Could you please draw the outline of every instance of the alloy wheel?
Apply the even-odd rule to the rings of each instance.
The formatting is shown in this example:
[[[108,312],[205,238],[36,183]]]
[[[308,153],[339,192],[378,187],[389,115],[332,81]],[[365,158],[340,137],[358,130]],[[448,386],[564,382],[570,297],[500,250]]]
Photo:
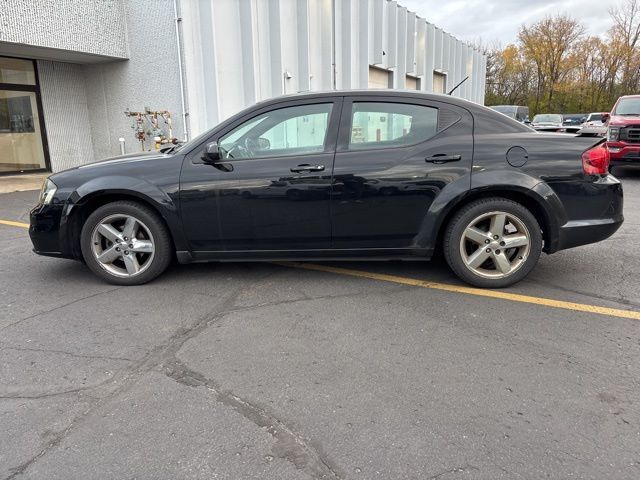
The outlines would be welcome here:
[[[500,211],[496,211],[483,214],[477,217],[467,225],[460,240],[460,253],[465,266],[475,274],[485,278],[498,279],[504,278],[513,274],[524,264],[530,251],[531,239],[529,232],[523,221],[512,214]]]
[[[153,261],[155,252],[154,240],[150,230],[142,221],[130,215],[122,214],[116,214],[105,217],[94,227],[91,237],[91,245],[92,253],[100,266],[110,274],[124,278],[136,276],[147,270]]]

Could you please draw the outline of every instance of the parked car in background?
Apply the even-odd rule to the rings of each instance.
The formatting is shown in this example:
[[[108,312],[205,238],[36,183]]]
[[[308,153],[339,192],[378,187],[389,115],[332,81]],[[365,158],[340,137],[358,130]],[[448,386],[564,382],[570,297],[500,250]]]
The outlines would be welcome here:
[[[463,280],[478,287],[501,288],[521,280],[534,268],[542,251],[548,253],[600,241],[612,235],[623,222],[623,199],[621,183],[608,173],[608,152],[601,139],[537,134],[526,126],[485,107],[455,97],[395,90],[367,90],[296,94],[262,101],[168,153],[131,154],[53,174],[45,182],[37,206],[31,211],[29,232],[37,254],[82,260],[95,274],[116,285],[134,285],[148,282],[163,272],[175,256],[180,263],[213,261],[320,260],[428,260],[439,247],[453,271]]]
[[[565,133],[576,133],[582,128],[582,124],[586,121],[587,115],[585,114],[564,114],[563,117],[563,125]]]
[[[495,106],[488,107],[498,112],[508,116],[522,123],[530,123],[529,114],[529,109],[527,106],[505,105],[501,105]]]
[[[564,126],[563,124],[564,120],[562,114],[539,114],[534,116],[531,126],[537,131],[558,132],[564,131]]]
[[[611,112],[610,117],[605,119],[607,122],[607,144],[611,159],[611,165],[635,163],[640,165],[640,95],[620,96]]]
[[[609,116],[609,113],[601,112],[599,113],[590,113],[587,117],[581,128],[578,133],[584,136],[606,136],[607,128],[605,121]]]

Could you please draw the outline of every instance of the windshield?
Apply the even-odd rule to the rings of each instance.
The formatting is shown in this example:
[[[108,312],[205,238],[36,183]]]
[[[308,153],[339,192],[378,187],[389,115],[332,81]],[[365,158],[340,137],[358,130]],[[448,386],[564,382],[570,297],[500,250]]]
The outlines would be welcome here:
[[[562,123],[563,119],[561,115],[557,114],[540,114],[533,117],[533,123]]]
[[[602,119],[602,114],[591,114],[589,117],[589,121],[601,121]]]
[[[511,106],[492,106],[490,108],[498,112],[508,116],[512,118],[516,118],[517,107]]]
[[[166,153],[173,153],[183,149],[188,150],[189,148],[184,149],[187,147],[194,146],[200,143],[207,137],[211,134],[211,129],[209,129],[197,136],[187,142],[179,144],[173,149]]]
[[[614,115],[640,115],[640,98],[622,98],[618,103],[615,109]]]

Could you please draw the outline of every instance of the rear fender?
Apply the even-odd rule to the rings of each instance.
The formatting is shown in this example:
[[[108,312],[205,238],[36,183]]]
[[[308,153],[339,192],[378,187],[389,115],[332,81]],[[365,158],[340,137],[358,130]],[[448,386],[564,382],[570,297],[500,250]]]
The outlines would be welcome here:
[[[468,186],[468,177],[466,182],[460,180],[447,185],[433,202],[423,222],[420,233],[416,239],[416,246],[423,248],[435,248],[441,231],[446,225],[451,216],[460,208],[466,204],[478,198],[493,196],[504,196],[508,198],[522,199],[534,206],[537,213],[545,231],[545,252],[550,253],[557,251],[558,247],[560,225],[567,223],[567,216],[561,201],[552,189],[547,185],[539,180],[524,173],[511,170],[503,171],[482,171],[473,174],[470,190]]]

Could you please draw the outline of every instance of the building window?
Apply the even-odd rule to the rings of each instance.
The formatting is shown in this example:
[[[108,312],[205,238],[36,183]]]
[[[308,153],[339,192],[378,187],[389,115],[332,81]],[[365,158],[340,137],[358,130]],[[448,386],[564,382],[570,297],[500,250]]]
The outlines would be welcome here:
[[[445,73],[439,72],[433,72],[433,93],[439,93],[446,94],[446,81],[447,77]]]
[[[371,66],[369,68],[369,73],[368,88],[393,88],[393,72],[383,69]]]
[[[421,80],[417,77],[409,75],[407,75],[405,81],[405,87],[406,89],[415,90],[420,90],[421,88]]]
[[[19,172],[44,169],[47,165],[43,140],[40,112],[40,94],[36,76],[34,62],[30,60],[0,57],[0,173]]]

